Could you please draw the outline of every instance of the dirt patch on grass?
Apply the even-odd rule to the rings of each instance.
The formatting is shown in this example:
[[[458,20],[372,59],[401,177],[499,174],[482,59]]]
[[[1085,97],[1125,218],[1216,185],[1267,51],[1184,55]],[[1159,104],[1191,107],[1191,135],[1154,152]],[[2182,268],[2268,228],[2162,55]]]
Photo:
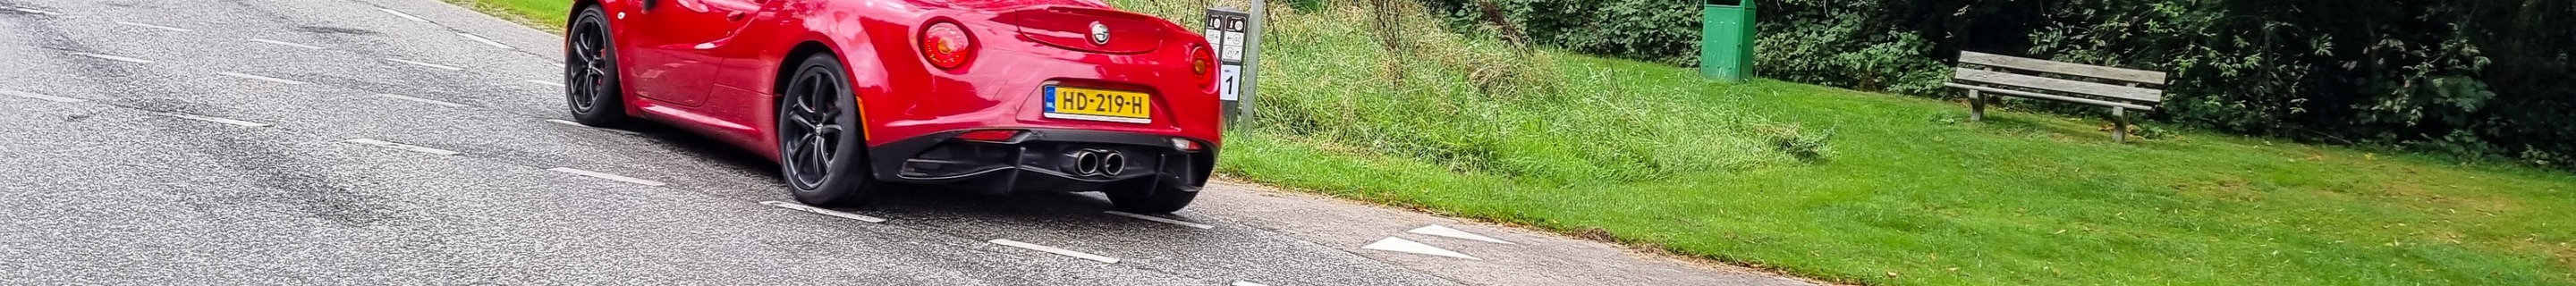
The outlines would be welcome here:
[[[2550,242],[2527,238],[2511,238],[2507,248],[2520,251],[2544,254],[2561,269],[2576,272],[2576,242]]]
[[[2519,211],[2524,208],[2513,200],[2496,199],[2460,192],[2462,186],[2444,186],[2444,190],[2454,190],[2450,192],[2437,191],[2414,179],[2402,179],[2380,183],[2378,189],[2380,195],[2393,201],[2424,208],[2449,210],[2459,212],[2477,212],[2486,215],[2501,215]]]
[[[2253,188],[2250,181],[2240,178],[2230,178],[2212,180],[2179,180],[2172,187],[2177,191],[2186,196],[2237,202],[2258,202],[2264,199],[2264,195]]]
[[[2576,271],[2576,248],[2563,243],[2553,246],[2549,246],[2550,252],[2559,266],[2567,270]]]

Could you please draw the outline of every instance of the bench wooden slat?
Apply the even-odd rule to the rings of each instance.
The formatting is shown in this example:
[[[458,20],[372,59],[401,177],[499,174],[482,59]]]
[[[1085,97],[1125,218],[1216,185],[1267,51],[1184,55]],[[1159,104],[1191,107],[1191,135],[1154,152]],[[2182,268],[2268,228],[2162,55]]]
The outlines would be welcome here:
[[[2157,85],[2166,85],[2166,73],[2161,72],[2077,64],[1963,51],[1958,59],[1962,63],[2013,69],[2080,76]]]
[[[1950,83],[1943,84],[1949,87],[1967,89],[2017,96],[2098,105],[2145,111],[2153,111],[2154,107],[2142,105],[2063,96],[1979,86]]]
[[[2044,90],[2068,92],[2149,102],[2161,102],[2163,91],[2143,88],[2068,80],[1964,68],[1954,68],[1954,81],[1965,81],[2014,86]]]

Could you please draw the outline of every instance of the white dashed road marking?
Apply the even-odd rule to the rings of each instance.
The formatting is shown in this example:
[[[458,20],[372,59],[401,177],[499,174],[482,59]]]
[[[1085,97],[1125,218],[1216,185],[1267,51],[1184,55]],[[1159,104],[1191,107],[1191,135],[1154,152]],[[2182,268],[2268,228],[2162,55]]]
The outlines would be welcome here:
[[[1166,223],[1184,226],[1201,229],[1210,229],[1214,226],[1205,224],[1191,222],[1159,217],[1131,213],[1116,211],[1106,211],[1105,213],[1151,221]]]
[[[562,83],[558,83],[549,81],[533,80],[525,80],[524,82],[557,87],[566,87],[566,85]]]
[[[194,30],[172,27],[130,22],[118,21],[117,24],[156,29],[177,32],[190,32]]]
[[[513,49],[513,47],[498,42],[484,37],[467,33],[458,33],[458,35],[462,36],[474,41],[500,48],[507,49]]]
[[[247,127],[263,127],[270,126],[270,124],[231,119],[205,116],[181,113],[158,113],[162,115],[179,118],[203,121],[232,125]]]
[[[881,223],[886,221],[886,219],[863,215],[832,210],[789,202],[777,201],[764,201],[760,204],[814,213],[871,223]]]
[[[25,8],[10,8],[13,10],[27,13],[38,14],[53,16],[58,16],[63,15],[62,13],[40,10]]]
[[[1481,259],[1464,254],[1396,237],[1389,237],[1361,247],[1365,249],[1380,250],[1439,256],[1477,260]]]
[[[391,94],[378,94],[378,96],[382,97],[437,105],[451,107],[468,107],[467,105],[430,99]]]
[[[296,43],[273,40],[265,39],[255,39],[257,38],[249,40],[251,41],[272,44],[293,47],[318,50],[328,49],[324,47],[308,45]]]
[[[249,79],[273,82],[277,83],[295,85],[308,84],[305,82],[297,81],[263,76],[229,72],[220,72],[217,74],[228,76]]]
[[[427,67],[454,71],[463,70],[463,68],[422,62],[399,59],[393,59],[389,58],[385,60],[396,62],[417,65]]]
[[[1117,263],[1120,259],[1052,247],[1021,242],[1005,239],[995,239],[988,242],[1002,245],[1045,252],[1107,263]]]
[[[1431,225],[1414,229],[1407,232],[1429,235],[1481,241],[1505,244],[1517,244],[1511,242],[1476,234],[1471,233],[1456,229],[1438,225]]]
[[[555,119],[549,119],[545,121],[554,123],[585,128],[594,129],[629,135],[641,135],[641,133],[631,131],[607,128],[593,127],[570,121]]]
[[[393,149],[439,155],[446,155],[450,156],[462,154],[461,152],[397,143],[365,138],[343,140],[342,142],[374,146]]]
[[[386,9],[380,8],[381,11],[388,13],[410,20],[418,22],[429,22],[428,20],[421,18],[402,12],[390,9]]]
[[[629,177],[611,174],[568,168],[559,168],[548,169],[554,171],[581,175],[630,183],[649,186],[664,186],[664,183],[660,182]]]
[[[74,54],[88,57],[135,63],[153,63],[153,61],[135,58],[112,55],[92,53],[74,53]]]
[[[0,94],[43,100],[65,103],[70,103],[86,101],[82,99],[63,97],[14,90],[0,89]]]

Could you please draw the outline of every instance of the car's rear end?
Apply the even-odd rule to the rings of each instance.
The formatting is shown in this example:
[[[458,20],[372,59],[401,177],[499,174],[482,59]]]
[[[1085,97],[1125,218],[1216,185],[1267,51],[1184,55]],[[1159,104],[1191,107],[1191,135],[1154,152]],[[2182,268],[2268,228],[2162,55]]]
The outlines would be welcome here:
[[[891,65],[919,64],[922,77],[892,83],[908,94],[869,101],[871,159],[880,179],[901,182],[954,182],[990,190],[1094,190],[1142,187],[1196,191],[1212,168],[1223,124],[1215,91],[1216,67],[1214,49],[1200,36],[1172,22],[1080,1],[959,1],[954,10],[933,15],[908,45],[921,59],[916,63],[887,62]],[[888,68],[899,74],[909,68]]]

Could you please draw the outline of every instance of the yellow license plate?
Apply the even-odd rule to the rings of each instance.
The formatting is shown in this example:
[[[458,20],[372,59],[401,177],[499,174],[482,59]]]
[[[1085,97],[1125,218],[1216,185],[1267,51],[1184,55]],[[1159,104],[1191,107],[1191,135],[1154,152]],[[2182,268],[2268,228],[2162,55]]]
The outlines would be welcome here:
[[[1051,86],[1045,88],[1046,103],[1043,114],[1048,118],[1087,120],[1135,123],[1151,123],[1152,98],[1149,94],[1134,92]]]

